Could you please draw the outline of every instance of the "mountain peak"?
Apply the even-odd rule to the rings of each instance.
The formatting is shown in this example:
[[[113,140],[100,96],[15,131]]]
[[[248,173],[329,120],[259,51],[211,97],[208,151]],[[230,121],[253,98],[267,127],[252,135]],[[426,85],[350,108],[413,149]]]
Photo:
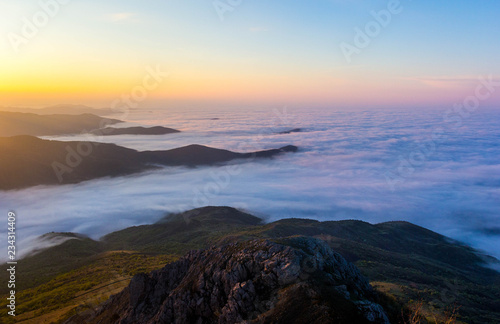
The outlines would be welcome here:
[[[235,225],[258,225],[262,223],[262,219],[246,213],[234,208],[225,206],[209,206],[198,208],[181,213],[168,215],[157,223],[163,223],[184,222],[189,223],[193,222],[205,225],[213,225],[221,223]]]
[[[221,323],[260,322],[288,323],[295,322],[320,323],[388,323],[388,319],[382,307],[375,302],[375,295],[367,280],[362,276],[357,268],[331,249],[325,242],[313,238],[297,237],[274,242],[267,240],[255,240],[190,252],[178,261],[167,265],[160,270],[134,276],[127,288],[107,301],[97,313],[86,318],[83,314],[68,321],[84,321],[91,323]]]

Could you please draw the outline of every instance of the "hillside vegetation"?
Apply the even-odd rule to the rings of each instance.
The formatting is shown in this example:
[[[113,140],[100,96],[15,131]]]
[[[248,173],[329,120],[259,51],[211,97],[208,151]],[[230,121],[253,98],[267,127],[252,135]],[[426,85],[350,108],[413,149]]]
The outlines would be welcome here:
[[[323,222],[301,219],[285,219],[266,224],[256,217],[229,207],[206,207],[179,214],[168,215],[156,224],[133,227],[109,234],[98,241],[83,238],[70,240],[19,261],[19,282],[23,284],[21,295],[26,296],[22,311],[27,313],[40,311],[36,291],[43,288],[44,293],[58,295],[58,289],[65,289],[72,298],[107,281],[110,273],[133,273],[130,267],[138,271],[162,267],[161,263],[175,260],[191,250],[261,239],[281,240],[301,236],[319,239],[325,242],[348,261],[353,262],[382,295],[383,305],[391,316],[402,313],[398,320],[401,324],[412,309],[418,309],[418,317],[424,323],[444,322],[446,318],[458,316],[457,322],[470,323],[500,323],[500,274],[488,268],[486,263],[497,261],[492,258],[486,259],[470,247],[418,226],[405,222],[388,222],[374,225],[359,221],[333,221]],[[64,309],[68,317],[84,307],[72,304],[66,299],[52,309]],[[80,286],[95,268],[99,268],[103,279],[94,281],[87,286]],[[101,267],[96,265],[110,257],[116,258]],[[134,263],[131,258],[154,258],[140,262]],[[69,277],[63,286],[57,288],[55,283]],[[122,287],[128,285],[126,279]],[[122,251],[128,251],[125,257]]]

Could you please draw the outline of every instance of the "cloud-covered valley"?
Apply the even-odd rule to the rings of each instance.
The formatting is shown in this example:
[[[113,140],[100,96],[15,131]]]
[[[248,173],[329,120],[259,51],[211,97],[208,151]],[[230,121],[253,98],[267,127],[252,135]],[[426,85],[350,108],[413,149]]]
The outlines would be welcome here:
[[[446,123],[439,109],[424,111],[335,111],[270,109],[257,111],[242,110],[228,114],[222,110],[182,112],[142,111],[133,112],[127,124],[158,125],[180,129],[181,133],[156,136],[111,136],[99,139],[139,150],[164,150],[194,143],[242,152],[273,148],[291,144],[299,147],[299,152],[280,156],[271,160],[236,161],[224,166],[197,168],[169,168],[126,177],[95,180],[73,185],[50,187],[43,186],[17,191],[0,192],[0,205],[3,213],[13,210],[17,213],[18,250],[29,251],[31,239],[47,232],[76,232],[98,238],[105,234],[125,227],[153,222],[170,212],[177,212],[205,205],[226,205],[242,208],[269,221],[289,217],[311,218],[321,220],[358,219],[374,223],[393,220],[406,220],[468,243],[499,258],[500,236],[500,143],[500,112],[480,110],[463,120],[461,127]],[[50,139],[67,140],[87,140],[86,136],[57,136]],[[278,132],[301,127],[301,132],[282,134]],[[437,129],[442,130],[440,141],[432,139]]]

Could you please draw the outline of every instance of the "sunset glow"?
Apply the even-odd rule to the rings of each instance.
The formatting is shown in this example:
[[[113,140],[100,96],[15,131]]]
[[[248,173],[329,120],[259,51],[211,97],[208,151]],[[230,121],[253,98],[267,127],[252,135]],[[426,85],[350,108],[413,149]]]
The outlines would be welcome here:
[[[271,3],[264,1],[243,2],[231,10],[219,12],[211,2],[173,1],[155,1],[146,7],[134,1],[110,1],[105,4],[95,1],[61,3],[48,1],[30,1],[14,5],[0,0],[2,33],[0,71],[0,94],[3,106],[44,105],[66,102],[107,106],[116,98],[142,82],[145,66],[159,66],[170,75],[142,104],[146,107],[181,102],[203,102],[209,105],[225,104],[276,105],[308,105],[322,107],[406,106],[410,107],[450,105],[472,92],[479,76],[498,75],[498,71],[492,71],[494,52],[499,52],[498,43],[484,35],[485,30],[499,30],[498,5],[484,2],[475,3],[437,4],[432,1],[375,1],[334,1]],[[356,41],[364,46],[346,54],[344,48],[356,45]],[[53,13],[45,22],[40,12]],[[487,103],[492,106],[500,101],[497,96]],[[394,8],[394,14],[383,16],[390,8]]]

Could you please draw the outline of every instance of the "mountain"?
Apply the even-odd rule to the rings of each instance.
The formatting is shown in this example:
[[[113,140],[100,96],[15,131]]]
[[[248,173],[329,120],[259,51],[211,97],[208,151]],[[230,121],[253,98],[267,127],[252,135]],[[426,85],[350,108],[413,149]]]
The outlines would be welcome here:
[[[236,159],[269,158],[284,152],[294,152],[298,149],[293,146],[287,146],[282,148],[251,153],[239,153],[197,145],[193,145],[164,151],[147,151],[141,152],[111,144],[91,142],[67,142],[44,140],[30,136],[15,136],[13,137],[0,137],[0,190],[19,189],[39,185],[49,185],[75,183],[103,177],[112,177],[128,175],[157,168],[161,166],[182,166],[193,167],[227,162]]]
[[[407,222],[390,222],[375,224],[351,220],[322,222],[304,219],[284,219],[267,224],[257,217],[230,207],[204,207],[181,213],[167,215],[155,224],[132,227],[106,235],[99,242],[66,233],[49,235],[51,240],[60,235],[64,242],[19,261],[20,296],[24,299],[22,307],[27,314],[43,313],[61,319],[66,319],[78,313],[85,316],[109,315],[118,308],[124,310],[124,314],[142,314],[139,304],[126,306],[121,299],[111,299],[105,307],[96,306],[112,294],[120,293],[122,298],[126,300],[128,286],[132,275],[164,268],[148,275],[140,275],[135,284],[145,282],[144,287],[153,286],[157,275],[170,276],[170,272],[181,269],[185,276],[176,277],[183,285],[163,291],[164,303],[171,294],[179,293],[184,299],[179,299],[179,304],[189,300],[186,289],[191,288],[198,291],[189,274],[205,273],[206,284],[213,273],[211,268],[226,269],[216,259],[217,254],[232,263],[232,252],[239,253],[242,258],[255,259],[255,252],[278,244],[280,249],[292,248],[297,255],[312,255],[300,240],[319,247],[325,245],[359,268],[361,275],[368,278],[378,296],[366,300],[380,304],[392,323],[409,322],[409,317],[421,318],[423,323],[444,322],[458,316],[458,321],[448,323],[500,323],[500,274],[488,267],[495,259],[486,257],[468,246],[426,229]],[[342,285],[338,283],[325,284],[330,270],[323,268],[317,281],[300,280],[287,288],[270,285],[265,288],[283,299],[272,300],[277,317],[285,316],[287,312],[300,319],[301,312],[293,313],[298,309],[310,309],[307,300],[313,300],[330,315],[336,313],[325,298],[331,294],[328,289]],[[301,265],[300,273],[315,267],[319,260],[308,258],[308,263]],[[193,267],[181,268],[179,264],[167,266],[173,260],[194,262]],[[294,284],[304,285],[313,297],[301,295]],[[107,281],[118,283],[119,287],[110,291],[101,289]],[[96,300],[73,297],[83,295],[94,296],[96,289],[103,295]],[[226,293],[218,300],[221,307],[231,304]],[[252,284],[260,276],[261,270],[251,273]],[[354,310],[349,300],[341,303],[348,309]],[[321,257],[326,260],[334,259],[329,252]],[[346,285],[348,296],[353,297],[351,286]],[[65,317],[55,309],[66,309]],[[54,300],[49,308],[45,300]],[[154,315],[162,311],[155,308]],[[265,308],[258,316],[266,314]],[[270,262],[269,267],[276,266]]]
[[[302,129],[300,128],[294,128],[296,129],[292,129],[280,132],[277,134],[289,134],[298,132],[302,132]]]
[[[262,219],[230,207],[205,207],[176,214],[171,214],[166,216],[155,224],[132,227],[111,233],[103,237],[101,240],[110,250],[132,250],[150,253],[155,253],[167,251],[181,256],[191,250],[204,248],[231,233],[237,233],[243,228],[256,226],[262,224]]]
[[[299,149],[296,146],[290,145],[277,149],[272,149],[249,153],[238,153],[226,150],[216,149],[200,145],[193,144],[183,147],[173,149],[166,151],[145,151],[141,153],[143,158],[148,161],[152,161],[159,164],[173,166],[179,165],[188,166],[207,165],[225,162],[236,159],[269,158],[285,152],[295,152]]]
[[[98,109],[83,105],[64,104],[60,104],[42,108],[33,108],[11,107],[0,107],[0,111],[16,112],[23,113],[28,113],[44,115],[60,114],[71,115],[92,114],[100,116],[111,115],[117,113],[110,108],[106,108]]]
[[[159,270],[134,276],[127,288],[107,301],[97,313],[86,316],[82,314],[70,318],[66,323],[82,322],[91,323],[300,323],[390,323],[382,307],[376,303],[376,294],[357,268],[331,249],[324,241],[311,238],[296,237],[275,242],[268,240],[257,240],[235,243],[192,252]]]
[[[159,126],[150,127],[149,128],[143,127],[138,127],[118,128],[108,127],[103,129],[99,129],[91,132],[92,134],[105,136],[122,135],[161,135],[175,133],[181,132],[180,131],[170,128]]]
[[[93,130],[98,129],[121,122],[115,119],[108,119],[91,114],[71,115],[63,114],[45,115],[41,115],[30,113],[8,112],[0,111],[0,137],[5,136],[30,135],[33,136],[43,136],[86,133]]]

